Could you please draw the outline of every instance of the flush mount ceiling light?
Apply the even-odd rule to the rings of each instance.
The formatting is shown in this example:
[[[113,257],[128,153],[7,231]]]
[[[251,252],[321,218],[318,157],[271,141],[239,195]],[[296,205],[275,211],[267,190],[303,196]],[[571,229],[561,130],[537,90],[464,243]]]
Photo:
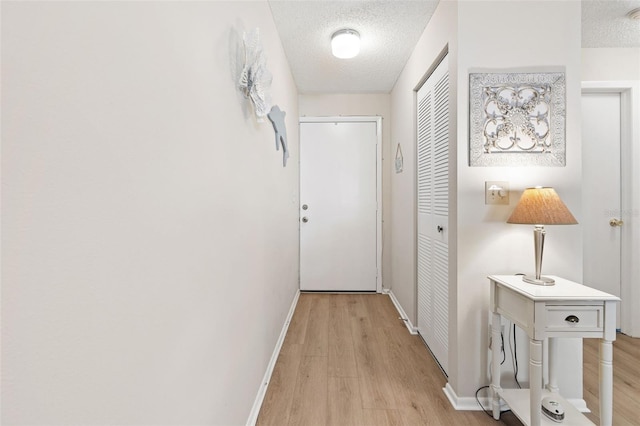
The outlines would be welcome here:
[[[627,15],[629,18],[636,20],[640,20],[640,8],[636,8],[636,9],[631,10]]]
[[[333,55],[338,58],[345,59],[352,58],[358,55],[360,48],[360,37],[357,31],[350,29],[345,29],[335,32],[332,36],[331,43]]]

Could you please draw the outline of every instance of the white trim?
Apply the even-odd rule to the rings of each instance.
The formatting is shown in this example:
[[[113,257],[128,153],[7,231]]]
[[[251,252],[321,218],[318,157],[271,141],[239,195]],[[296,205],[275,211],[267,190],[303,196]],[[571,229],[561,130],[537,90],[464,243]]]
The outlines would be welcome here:
[[[299,117],[299,123],[320,123],[343,122],[372,122],[376,123],[376,133],[377,137],[376,146],[376,203],[377,207],[376,216],[377,225],[376,234],[376,250],[377,254],[376,277],[376,293],[382,293],[382,240],[383,236],[382,231],[382,116],[323,116],[305,117]]]
[[[640,124],[636,118],[640,113],[640,81],[584,81],[582,85],[582,93],[620,93],[621,100],[621,210],[629,212],[632,217],[625,220],[625,225],[621,230],[623,256],[621,260],[621,298],[625,303],[624,309],[621,306],[621,326],[622,332],[634,337],[640,337],[640,288],[632,284],[640,281],[640,265],[632,260],[640,258],[640,148]]]
[[[410,334],[414,335],[418,335],[417,329],[411,322],[407,315],[401,306],[394,294],[392,290],[385,290],[385,293],[387,293],[391,299],[392,302],[396,308],[400,316],[400,319],[404,321],[405,325],[410,333]]]
[[[455,391],[448,382],[443,389],[444,392],[454,409],[460,411],[482,411],[482,408],[478,404],[475,397],[458,397]],[[491,404],[489,397],[478,397],[483,406],[489,410],[490,410]],[[501,411],[507,410],[508,406],[501,400]]]
[[[302,116],[298,119],[300,123],[315,123],[348,122],[381,122],[382,116]]]
[[[484,409],[478,405],[478,402],[475,397],[458,397],[456,393],[449,383],[447,383],[443,390],[449,401],[455,410],[460,411],[481,411]],[[569,402],[579,411],[585,413],[592,412],[588,409],[584,399],[565,399]],[[478,399],[485,409],[489,411],[491,410],[491,402],[490,397],[484,396],[478,398]],[[509,406],[502,400],[500,400],[500,411],[504,411],[509,410]]]
[[[455,391],[448,382],[443,389],[442,389],[454,409],[458,411],[482,411],[482,407],[479,406],[475,397],[458,397]],[[477,398],[489,412],[491,409],[491,399],[487,396]],[[503,411],[510,409],[501,399],[501,406],[500,410]]]
[[[584,399],[576,398],[565,398],[568,402],[572,404],[577,410],[583,413],[590,413],[591,411],[587,406],[586,402]]]
[[[249,416],[246,425],[249,426],[253,426],[256,424],[261,407],[276,363],[289,326],[299,299],[300,291],[297,290],[288,313],[284,324],[268,365]]]

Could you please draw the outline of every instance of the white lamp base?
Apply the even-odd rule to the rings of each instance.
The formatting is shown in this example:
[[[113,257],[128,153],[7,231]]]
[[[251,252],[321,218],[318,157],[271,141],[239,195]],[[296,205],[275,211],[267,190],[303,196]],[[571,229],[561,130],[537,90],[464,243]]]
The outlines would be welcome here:
[[[534,276],[523,276],[523,281],[532,284],[544,286],[551,286],[555,285],[555,280],[551,278],[543,276],[539,276],[541,277],[537,278]]]

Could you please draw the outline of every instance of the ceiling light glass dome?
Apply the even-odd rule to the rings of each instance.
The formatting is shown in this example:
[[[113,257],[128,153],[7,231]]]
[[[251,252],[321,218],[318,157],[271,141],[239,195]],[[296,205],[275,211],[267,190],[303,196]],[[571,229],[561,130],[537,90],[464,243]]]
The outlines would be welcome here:
[[[353,58],[353,57],[357,56],[360,50],[360,37],[357,31],[350,29],[344,29],[334,33],[331,40],[332,52],[335,57],[343,59]]]

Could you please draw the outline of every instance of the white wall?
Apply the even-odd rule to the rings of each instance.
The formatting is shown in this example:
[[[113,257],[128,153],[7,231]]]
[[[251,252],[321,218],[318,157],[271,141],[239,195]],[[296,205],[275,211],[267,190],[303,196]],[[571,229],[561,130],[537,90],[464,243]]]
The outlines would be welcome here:
[[[392,174],[391,189],[392,242],[391,247],[392,276],[391,287],[394,294],[414,325],[417,325],[416,278],[416,159],[415,148],[416,142],[415,91],[425,79],[437,58],[448,49],[450,75],[454,76],[457,72],[457,2],[441,1],[397,81],[391,94],[391,104],[392,126],[391,137],[394,143],[401,143],[404,156],[404,172],[400,174]],[[450,108],[456,109],[456,82],[454,78],[451,84]],[[450,199],[450,212],[455,212],[455,199]],[[451,126],[455,130],[455,116]]]
[[[441,2],[392,92],[392,139],[411,147],[415,144],[414,91],[440,51],[449,43],[450,65],[455,100],[450,108],[458,115],[450,140],[454,164],[450,205],[450,227],[458,231],[450,243],[450,259],[457,258],[450,271],[449,384],[462,402],[471,401],[477,388],[489,383],[487,339],[489,292],[487,275],[533,272],[532,227],[505,224],[524,187],[540,184],[554,187],[580,222],[581,205],[580,98],[580,2],[487,1]],[[562,70],[566,72],[567,90],[566,167],[468,167],[468,84],[468,73],[478,70],[521,71]],[[405,155],[406,174],[393,176],[392,185],[392,289],[412,321],[416,321],[415,255],[415,149],[406,149]],[[582,272],[581,230],[579,226],[549,227],[545,249],[544,272],[580,281]],[[560,386],[568,398],[582,398],[581,351],[576,342],[567,342],[561,349],[571,362],[561,366]],[[510,206],[484,206],[484,184],[486,180],[509,180],[512,189]],[[530,22],[544,23],[544,32],[532,29]]]
[[[391,269],[391,175],[395,173],[395,151],[397,143],[391,141],[390,135],[391,131],[390,94],[299,94],[299,110],[300,116],[379,116],[383,117],[382,126],[382,215],[383,224],[382,231],[383,235],[382,274],[382,282],[383,288],[389,288],[392,280]]]
[[[246,422],[298,284],[298,171],[297,92],[266,1],[254,2],[12,2],[2,4],[2,424],[133,424],[242,424]],[[281,153],[276,151],[271,123],[256,124],[231,78],[232,29],[260,27],[273,79],[273,98],[286,112],[291,159],[283,169]]]
[[[462,2],[459,7],[459,35],[460,57],[459,61],[458,148],[458,337],[469,349],[461,352],[458,366],[457,383],[452,384],[459,395],[471,395],[485,379],[477,373],[487,370],[484,356],[487,339],[486,335],[489,288],[485,277],[492,273],[533,272],[532,227],[505,223],[524,188],[536,185],[553,186],[580,223],[581,210],[580,81],[581,11],[579,2],[496,1],[492,2]],[[512,69],[538,71],[556,67],[564,68],[566,75],[566,167],[515,167],[489,168],[468,166],[468,72],[474,68],[503,70]],[[582,228],[578,226],[551,226],[547,231],[543,267],[544,273],[580,281],[582,276]],[[568,398],[582,397],[581,349],[561,347],[572,361],[561,366],[560,388]],[[484,206],[484,184],[486,180],[509,180],[512,189],[510,206]],[[544,31],[532,31],[527,22],[544,22]],[[489,19],[502,25],[486,25]]]
[[[640,48],[584,48],[582,51],[582,72],[581,70],[582,81],[601,81],[640,80]]]

